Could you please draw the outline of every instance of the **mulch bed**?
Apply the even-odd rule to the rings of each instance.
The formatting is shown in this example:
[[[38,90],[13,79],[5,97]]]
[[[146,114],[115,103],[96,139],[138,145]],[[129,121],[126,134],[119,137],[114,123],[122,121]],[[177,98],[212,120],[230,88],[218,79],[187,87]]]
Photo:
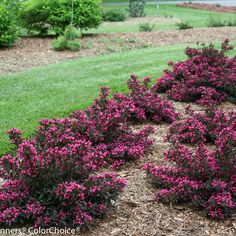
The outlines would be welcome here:
[[[181,30],[160,31],[156,32],[128,33],[98,34],[88,35],[81,39],[82,49],[78,52],[65,51],[59,52],[53,50],[51,45],[53,38],[22,38],[13,48],[0,50],[0,74],[3,74],[22,71],[31,68],[73,59],[78,58],[120,51],[127,51],[135,48],[139,48],[170,45],[174,44],[183,43],[210,42],[221,41],[226,38],[232,39],[236,39],[236,27],[225,27],[221,28],[209,28]]]
[[[196,9],[212,11],[218,12],[222,12],[235,13],[236,11],[236,7],[232,6],[222,6],[218,4],[210,4],[194,3],[181,3],[179,4],[175,4],[178,6],[182,7],[186,7]]]

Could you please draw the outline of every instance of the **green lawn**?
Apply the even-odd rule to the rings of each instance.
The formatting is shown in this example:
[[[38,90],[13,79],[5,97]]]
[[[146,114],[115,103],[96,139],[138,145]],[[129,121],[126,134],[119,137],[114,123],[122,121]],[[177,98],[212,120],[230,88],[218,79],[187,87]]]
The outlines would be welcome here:
[[[0,117],[0,155],[9,150],[9,145],[5,132],[12,127],[16,127],[22,129],[26,137],[32,134],[40,119],[42,118],[63,117],[68,116],[73,110],[86,108],[98,94],[99,88],[104,85],[109,85],[113,91],[127,91],[126,85],[126,81],[131,73],[135,73],[141,77],[148,75],[155,78],[161,75],[164,68],[167,68],[166,63],[170,60],[176,61],[184,58],[183,50],[187,45],[175,45],[173,46],[142,49],[87,58],[70,61],[29,70],[22,73],[0,76],[0,81],[1,85],[0,92],[0,100],[1,104]],[[236,50],[230,54],[235,54]],[[236,40],[233,44],[236,45]]]
[[[164,5],[159,5],[159,9],[157,9],[156,5],[146,5],[145,10],[146,15],[159,16],[170,18],[170,17],[176,19],[183,21],[188,21],[193,27],[198,28],[203,27],[207,27],[208,22],[210,17],[215,19],[219,19],[223,21],[236,20],[236,13],[223,13],[193,9],[189,8],[179,7],[175,5],[167,4],[162,4]],[[98,33],[127,32],[139,32],[139,24],[137,23],[136,25],[132,24],[123,24],[118,26],[108,25],[101,25],[98,29],[87,31],[90,33]],[[176,23],[165,24],[157,23],[154,30],[164,30],[177,29]],[[116,6],[115,4],[112,8],[121,10],[127,14],[127,6]],[[111,6],[107,7],[111,9]]]

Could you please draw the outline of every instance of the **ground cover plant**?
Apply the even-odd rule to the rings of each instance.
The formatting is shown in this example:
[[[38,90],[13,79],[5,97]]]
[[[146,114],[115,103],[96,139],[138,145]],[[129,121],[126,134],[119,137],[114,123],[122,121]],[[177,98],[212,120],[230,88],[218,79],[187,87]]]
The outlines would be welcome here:
[[[156,166],[153,164],[146,164],[144,167],[152,183],[160,189],[156,196],[156,200],[165,202],[182,203],[188,202],[197,207],[204,210],[207,216],[214,219],[224,219],[231,216],[232,212],[236,209],[236,170],[235,172],[236,164],[236,112],[227,113],[220,110],[214,110],[207,113],[190,113],[191,116],[179,123],[174,123],[171,127],[167,136],[167,140],[173,144],[172,148],[165,152],[165,158],[169,164]],[[185,143],[198,144],[195,149],[185,145]],[[210,142],[214,147],[205,145]]]
[[[233,49],[233,47],[229,45],[229,41],[226,40],[222,43],[221,50],[215,49],[214,45],[210,44],[209,46],[203,45],[202,48],[197,49],[191,48],[187,48],[185,52],[188,58],[187,60],[176,63],[170,63],[172,70],[166,70],[164,76],[157,81],[155,88],[157,92],[167,92],[168,97],[176,101],[191,102],[195,102],[202,105],[216,105],[226,101],[236,102],[236,57],[230,58],[224,55],[228,51]]]

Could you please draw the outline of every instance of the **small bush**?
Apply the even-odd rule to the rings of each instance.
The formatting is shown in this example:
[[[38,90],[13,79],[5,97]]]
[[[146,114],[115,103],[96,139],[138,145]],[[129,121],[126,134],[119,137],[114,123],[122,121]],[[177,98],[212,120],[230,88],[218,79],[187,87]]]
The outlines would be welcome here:
[[[140,24],[139,27],[139,31],[142,32],[150,32],[154,30],[155,26],[154,23],[152,26],[151,24],[147,22],[147,23]]]
[[[60,36],[52,42],[53,49],[57,51],[62,51],[68,49],[72,51],[76,51],[80,50],[80,42],[75,40],[77,38],[82,36],[79,34],[77,29],[70,25],[67,27],[66,28],[64,34],[61,36]]]
[[[236,26],[236,18],[232,19],[231,19],[226,22],[226,25],[229,26]]]
[[[134,105],[132,101],[127,101],[122,104],[117,99],[108,99],[109,93],[109,88],[105,87],[102,87],[99,99],[96,99],[92,105],[83,113],[79,110],[72,115],[83,128],[80,132],[94,145],[101,145],[100,149],[105,153],[106,159],[115,168],[123,164],[128,161],[142,158],[146,151],[153,142],[148,137],[152,132],[152,128],[148,126],[137,132],[132,131],[128,124],[128,120],[131,115],[130,111],[135,109]]]
[[[86,42],[81,43],[81,49],[90,49],[94,47],[94,43],[93,40],[89,39],[91,40],[86,40]]]
[[[179,127],[174,124],[174,130],[171,130],[175,137],[171,140],[174,144],[173,148],[168,150],[165,154],[165,158],[170,164],[163,166],[155,166],[152,164],[146,164],[144,167],[152,183],[157,187],[161,189],[156,196],[156,200],[160,201],[177,203],[190,202],[195,206],[204,210],[207,216],[214,219],[224,219],[231,216],[236,207],[236,142],[236,113],[226,114],[216,110],[213,117],[195,114],[193,118],[188,118],[186,124],[184,120]],[[203,138],[196,148],[190,148],[180,143],[187,141],[194,142],[199,141]],[[215,148],[211,149],[205,145],[208,136],[213,137]],[[205,125],[205,119],[211,118],[207,121],[213,122]],[[227,121],[225,124],[225,118]],[[214,127],[209,127],[211,125]]]
[[[53,49],[57,51],[62,51],[66,49],[67,47],[67,41],[64,36],[60,36],[52,42]]]
[[[128,43],[135,43],[139,40],[137,38],[133,37],[129,38],[128,38],[127,42],[128,40]]]
[[[221,27],[232,26],[236,26],[236,19],[234,18],[223,20],[220,18],[216,18],[210,17],[208,21],[208,27]]]
[[[182,22],[177,23],[177,26],[179,30],[191,29],[194,27],[192,26],[187,22],[185,21],[180,21]]]
[[[17,30],[16,25],[13,18],[11,13],[7,9],[5,5],[1,4],[0,7],[0,47],[10,47],[15,43],[18,38],[18,34]]]
[[[145,2],[147,1],[143,0],[129,0],[129,16],[132,17],[141,17],[145,16],[144,10]]]
[[[74,26],[70,25],[66,27],[64,34],[64,36],[66,40],[73,40],[77,38],[80,38],[81,36],[81,34],[79,32]]]
[[[229,45],[229,41],[226,40],[222,43],[221,50],[215,49],[214,45],[207,46],[203,45],[200,49],[187,48],[185,52],[188,57],[186,61],[179,62],[175,64],[171,62],[172,71],[166,69],[164,76],[158,80],[155,86],[154,86],[157,92],[166,92],[168,96],[176,101],[195,102],[201,105],[217,105],[224,101],[236,102],[236,79],[235,75],[236,71],[236,57],[228,58],[224,53],[234,48]]]
[[[46,35],[52,33],[52,31],[58,35],[62,33],[68,25],[72,23],[72,8],[71,1],[63,0],[29,0],[22,4],[20,16],[23,26],[33,33],[37,33],[41,35]],[[99,26],[101,22],[102,18],[102,11],[100,5],[99,7],[100,0],[75,0],[74,4],[73,25],[81,30],[85,30],[91,28],[95,28]]]
[[[67,48],[70,50],[76,52],[74,51],[79,51],[80,49],[80,42],[78,41],[68,41],[67,44]]]
[[[162,15],[166,18],[173,18],[173,15],[165,13]]]
[[[118,94],[114,94],[114,99],[118,101],[119,106],[128,109],[130,116],[129,120],[144,121],[151,121],[157,123],[165,122],[170,123],[174,122],[179,118],[179,114],[175,112],[173,106],[171,102],[163,99],[152,90],[149,85],[151,81],[149,77],[145,77],[143,84],[139,81],[135,75],[133,74],[128,82],[128,86],[130,90],[130,95]],[[131,104],[128,107],[127,104]]]
[[[109,9],[110,10],[105,10],[103,13],[103,21],[116,22],[124,21],[126,20],[126,16],[123,12],[119,10]]]
[[[179,142],[192,144],[201,143],[201,142],[214,144],[218,136],[223,129],[231,126],[234,121],[235,115],[229,114],[220,110],[214,110],[208,109],[205,113],[199,112],[194,112],[190,110],[189,113],[190,116],[185,119],[185,120],[173,123],[169,129],[166,138],[167,141],[174,143]]]
[[[207,22],[208,27],[222,27],[226,26],[226,23],[221,19],[218,17],[210,17],[208,20],[208,24]]]

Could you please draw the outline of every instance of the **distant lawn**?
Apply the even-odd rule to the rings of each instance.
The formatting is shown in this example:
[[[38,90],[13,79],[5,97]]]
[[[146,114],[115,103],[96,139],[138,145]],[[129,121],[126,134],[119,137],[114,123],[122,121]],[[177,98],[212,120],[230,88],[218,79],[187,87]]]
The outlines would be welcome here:
[[[206,27],[210,17],[228,21],[229,20],[236,20],[236,14],[232,13],[222,13],[202,10],[187,8],[169,4],[162,4],[164,5],[159,5],[159,9],[157,9],[156,5],[145,5],[145,11],[146,15],[157,16],[168,18],[172,18],[177,19],[181,21],[186,21],[190,23],[193,27],[197,28]],[[115,27],[111,24],[106,26],[102,25],[97,29],[88,31],[90,33],[99,33],[126,32],[139,32],[139,24],[137,23],[136,25],[130,24],[130,25],[125,23]],[[165,24],[157,22],[155,30],[164,30],[177,29],[176,23]],[[114,6],[104,7],[107,8],[111,8],[118,9],[124,12],[128,15],[127,10],[127,6],[121,6],[114,5]]]
[[[98,96],[99,88],[104,85],[110,86],[112,91],[127,91],[126,85],[126,81],[131,73],[135,73],[141,77],[148,75],[153,77],[153,79],[162,75],[163,69],[167,68],[166,63],[170,60],[176,61],[184,59],[184,49],[187,45],[175,45],[164,47],[142,49],[93,57],[84,58],[29,70],[25,72],[2,76],[0,76],[0,100],[1,104],[0,115],[0,154],[6,153],[10,147],[5,132],[12,127],[16,127],[21,129],[26,137],[32,134],[40,119],[43,118],[66,117],[72,112],[78,109],[83,109],[90,105],[94,98]],[[230,54],[231,55],[235,54],[236,50]],[[236,40],[233,44],[236,45]]]

